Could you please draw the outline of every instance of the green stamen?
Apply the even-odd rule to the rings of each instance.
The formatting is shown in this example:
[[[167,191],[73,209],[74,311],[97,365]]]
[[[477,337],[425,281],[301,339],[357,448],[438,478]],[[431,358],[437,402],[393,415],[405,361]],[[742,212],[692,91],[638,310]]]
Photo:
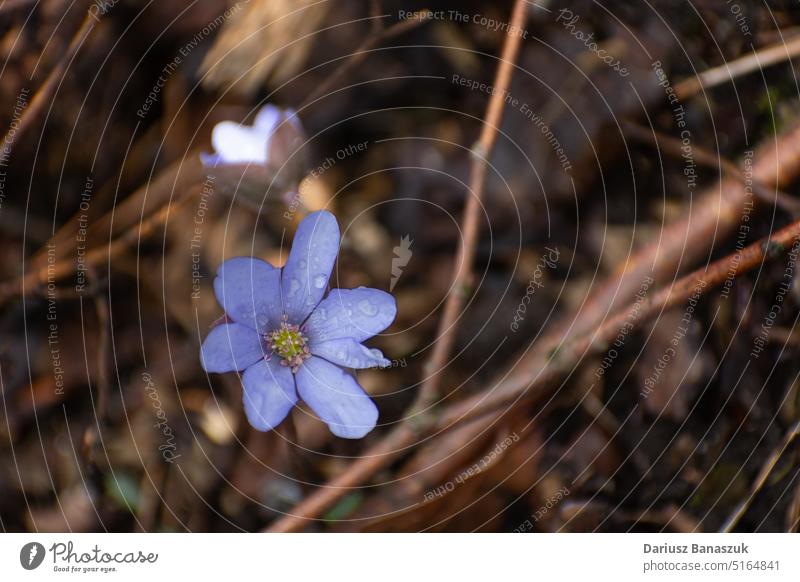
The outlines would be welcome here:
[[[307,345],[307,341],[297,325],[289,324],[284,321],[280,327],[267,335],[267,342],[269,347],[281,360],[281,364],[290,367],[295,373],[304,360],[309,357],[309,349]]]

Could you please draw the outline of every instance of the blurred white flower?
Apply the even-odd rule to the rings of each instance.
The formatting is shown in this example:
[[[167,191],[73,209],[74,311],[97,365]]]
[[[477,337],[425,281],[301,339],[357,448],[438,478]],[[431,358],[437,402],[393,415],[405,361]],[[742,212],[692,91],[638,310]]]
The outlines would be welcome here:
[[[253,125],[245,125],[230,121],[224,121],[216,124],[212,131],[213,154],[201,154],[202,163],[207,166],[215,166],[221,164],[253,164],[266,165],[272,161],[277,145],[274,141],[286,141],[280,136],[287,133],[293,137],[302,135],[302,127],[295,112],[291,109],[283,110],[273,105],[267,104],[257,113]]]

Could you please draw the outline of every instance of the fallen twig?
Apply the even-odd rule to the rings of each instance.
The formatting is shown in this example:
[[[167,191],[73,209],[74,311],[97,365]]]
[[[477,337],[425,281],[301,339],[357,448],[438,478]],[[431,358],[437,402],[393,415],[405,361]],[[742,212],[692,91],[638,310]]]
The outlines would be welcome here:
[[[3,140],[8,154],[12,149],[14,142],[20,138],[27,128],[31,125],[45,105],[49,102],[53,91],[56,87],[64,73],[87,38],[94,28],[98,21],[92,14],[87,14],[81,26],[71,40],[66,51],[44,81],[31,100],[30,104],[21,115],[15,127],[9,129]]]
[[[763,487],[783,454],[800,434],[800,421],[796,421],[788,430],[779,446],[768,456],[755,480],[747,497],[741,501],[720,529],[721,533],[730,533],[735,527],[744,515],[752,503],[756,496]]]
[[[769,204],[775,204],[795,217],[800,217],[800,201],[776,188],[771,188],[748,176],[735,164],[728,159],[713,153],[693,143],[692,148],[693,161],[732,177],[738,178],[743,186],[750,186],[760,200]],[[674,158],[679,159],[683,156],[683,144],[681,140],[655,131],[632,122],[622,121],[623,129],[627,135],[642,143],[649,144],[655,142],[657,148],[663,150]]]
[[[101,265],[104,260],[110,261],[146,238],[167,221],[170,215],[187,203],[190,197],[185,197],[168,205],[141,222],[133,226],[118,238],[110,242],[104,248],[94,248],[86,252],[85,259],[86,266],[93,269]],[[19,295],[27,295],[43,289],[43,285],[57,282],[75,272],[75,262],[69,258],[60,260],[52,264],[33,271],[17,280],[0,285],[0,304],[12,297]]]
[[[434,345],[432,353],[424,368],[425,379],[422,384],[417,401],[409,414],[422,414],[438,399],[438,388],[451,351],[460,316],[473,283],[473,261],[480,231],[479,219],[489,159],[495,143],[505,107],[504,97],[507,93],[522,37],[513,33],[508,35],[504,44],[494,83],[496,90],[489,101],[480,136],[473,148],[468,194],[461,222],[462,235],[455,261],[453,279],[439,323],[437,334],[438,340]],[[521,30],[524,25],[526,1],[518,0],[515,4],[510,21],[510,31]]]
[[[756,50],[752,53],[704,71],[696,76],[683,80],[675,85],[675,92],[679,99],[683,99],[691,97],[702,91],[731,81],[738,77],[800,56],[800,37],[796,37],[787,42],[782,41],[772,45]]]

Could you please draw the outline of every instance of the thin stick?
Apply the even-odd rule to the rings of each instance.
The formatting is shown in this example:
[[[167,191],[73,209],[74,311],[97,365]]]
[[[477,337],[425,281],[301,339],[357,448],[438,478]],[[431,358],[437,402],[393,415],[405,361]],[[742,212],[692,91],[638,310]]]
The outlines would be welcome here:
[[[98,440],[106,424],[110,389],[109,376],[109,311],[107,299],[105,295],[105,289],[95,288],[94,297],[98,328],[97,371],[95,378],[96,397],[93,401],[94,415],[94,422],[89,424],[84,432],[82,451],[85,463],[92,479],[98,488],[102,487],[102,472],[99,468],[96,456]],[[89,275],[96,281],[96,274],[92,268]]]
[[[85,256],[85,263],[88,268],[95,268],[105,260],[110,260],[118,256],[133,245],[151,235],[156,229],[167,221],[171,212],[174,213],[188,202],[192,197],[184,197],[175,202],[168,204],[140,223],[136,224],[116,239],[108,243],[105,247],[88,250]],[[43,285],[58,281],[75,272],[74,262],[67,258],[41,268],[26,275],[17,280],[0,285],[0,304],[12,297],[19,295],[28,295],[32,290],[40,289]]]
[[[38,116],[44,105],[50,102],[51,96],[66,68],[93,29],[98,21],[92,14],[87,14],[81,26],[72,39],[67,49],[54,68],[50,72],[45,80],[32,99],[29,105],[21,115],[16,126],[8,129],[3,141],[6,145],[6,150],[9,154],[13,145]]]
[[[701,261],[729,235],[740,221],[748,202],[748,191],[739,180],[723,174],[719,184],[709,188],[703,194],[693,197],[692,204],[682,216],[663,228],[657,239],[624,259],[610,276],[597,287],[593,289],[577,315],[568,314],[539,340],[525,359],[534,370],[541,365],[542,358],[555,346],[561,344],[566,337],[573,337],[595,328],[609,314],[614,313],[632,300],[647,276],[659,281],[671,280],[683,266]],[[756,150],[752,164],[752,179],[770,188],[784,187],[800,176],[800,124],[773,139],[768,140]]]
[[[594,331],[585,333],[570,340],[557,348],[552,357],[532,380],[512,384],[508,390],[494,390],[487,394],[478,394],[449,408],[442,416],[437,428],[445,427],[510,405],[542,395],[549,388],[548,384],[570,370],[586,356],[603,353],[614,340],[623,326],[631,325],[635,328],[666,310],[684,303],[694,296],[701,296],[711,289],[758,266],[766,259],[780,255],[800,240],[800,221],[796,221],[774,234],[691,273],[677,280],[672,284],[648,297],[638,305],[634,304],[607,319]]]
[[[693,143],[692,152],[694,161],[705,166],[724,173],[736,178],[745,186],[750,182],[753,192],[764,202],[777,205],[794,216],[800,216],[800,201],[790,196],[776,187],[771,189],[753,177],[749,177],[735,164],[728,159],[717,155]],[[650,129],[632,122],[623,121],[622,126],[627,135],[642,143],[649,144],[654,141],[659,149],[678,159],[683,158],[683,142],[678,139]]]
[[[95,290],[95,302],[99,332],[99,346],[97,352],[97,361],[98,371],[96,383],[97,390],[96,411],[97,428],[101,431],[107,419],[110,388],[110,344],[109,311],[108,300],[105,294],[106,290],[102,287]]]
[[[436,401],[443,372],[452,348],[459,317],[473,282],[472,264],[479,237],[479,218],[489,160],[495,143],[505,107],[504,97],[507,93],[523,35],[513,32],[523,29],[526,12],[526,1],[517,0],[512,11],[508,35],[504,44],[494,83],[496,89],[488,104],[479,140],[473,147],[468,195],[461,222],[463,235],[461,239],[455,262],[453,281],[439,324],[436,342],[429,360],[424,367],[424,372],[427,376],[421,387],[417,401],[411,411],[412,415],[421,413]]]
[[[763,487],[780,459],[784,453],[792,443],[800,434],[800,421],[796,421],[789,429],[785,435],[779,447],[772,451],[763,465],[747,497],[741,501],[734,512],[726,521],[720,531],[723,533],[730,533],[745,514],[756,496]]]
[[[679,100],[692,97],[704,89],[708,89],[733,80],[738,77],[800,56],[800,36],[787,42],[780,42],[758,50],[753,53],[712,68],[705,71],[694,77],[683,80],[675,85],[675,92]]]

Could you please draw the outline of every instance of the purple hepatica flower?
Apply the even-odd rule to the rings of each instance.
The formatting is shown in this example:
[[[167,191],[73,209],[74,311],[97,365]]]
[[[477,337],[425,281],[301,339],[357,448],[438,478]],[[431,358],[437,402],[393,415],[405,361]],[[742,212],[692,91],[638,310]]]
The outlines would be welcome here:
[[[210,167],[229,164],[247,164],[266,165],[271,161],[270,151],[275,148],[274,137],[289,133],[291,137],[302,135],[303,129],[295,112],[290,109],[284,110],[269,104],[260,109],[255,118],[252,126],[240,124],[232,121],[224,121],[216,124],[212,131],[212,142],[215,154],[201,154],[201,159],[204,165]]]
[[[326,423],[335,435],[345,438],[362,438],[375,427],[379,415],[376,406],[351,375],[340,367],[359,369],[390,366],[378,349],[368,349],[362,342],[386,329],[396,317],[396,302],[390,294],[371,288],[334,289],[323,299],[339,246],[339,230],[335,217],[328,211],[317,211],[300,222],[285,268],[279,269],[260,259],[244,257],[227,260],[220,266],[214,282],[215,293],[226,314],[228,322],[213,328],[201,347],[201,362],[207,372],[222,373],[243,370],[244,408],[250,424],[260,431],[270,430],[281,422],[300,398]]]

